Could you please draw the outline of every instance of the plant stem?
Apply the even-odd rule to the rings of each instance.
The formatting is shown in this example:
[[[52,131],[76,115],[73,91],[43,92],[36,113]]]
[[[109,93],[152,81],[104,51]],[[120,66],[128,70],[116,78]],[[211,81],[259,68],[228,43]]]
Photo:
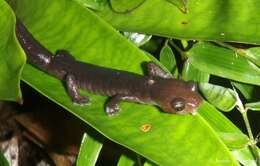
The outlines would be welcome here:
[[[221,46],[232,50],[236,52],[236,48],[228,44],[224,43],[225,42],[214,41],[215,43]]]
[[[256,145],[256,142],[253,135],[249,121],[247,115],[247,110],[245,110],[242,114],[243,119],[245,123],[246,127],[249,137],[250,141],[250,145],[252,149],[252,151],[256,159],[257,166],[258,165],[260,165],[260,157],[258,151],[258,149]]]
[[[247,115],[247,111],[244,111],[242,114],[243,119],[245,123],[246,128],[249,136],[250,140],[254,140],[254,139],[251,128]]]
[[[138,166],[142,166],[141,158],[140,155],[137,154],[137,164]]]
[[[167,46],[170,39],[167,38],[164,43],[164,47]]]
[[[187,54],[182,50],[171,40],[169,40],[170,45],[174,47],[180,54],[183,60],[187,58]]]
[[[257,165],[260,166],[260,157],[258,151],[258,150],[255,139],[254,138],[251,128],[247,115],[247,113],[248,109],[244,107],[242,102],[239,97],[237,92],[236,91],[234,87],[233,88],[235,92],[235,96],[237,101],[237,106],[239,111],[242,115],[243,120],[244,120],[247,131],[249,138],[250,143],[249,145],[251,148],[253,154],[256,160]]]

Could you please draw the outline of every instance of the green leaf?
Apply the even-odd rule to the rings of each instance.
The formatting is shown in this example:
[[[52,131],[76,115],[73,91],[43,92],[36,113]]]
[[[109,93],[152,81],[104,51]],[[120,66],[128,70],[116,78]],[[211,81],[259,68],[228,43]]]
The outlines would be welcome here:
[[[230,133],[224,132],[220,132],[217,134],[219,134],[221,138],[224,142],[230,149],[238,149],[245,148],[249,143],[249,138],[245,135],[241,133],[235,132]]]
[[[86,7],[96,10],[102,10],[104,7],[106,3],[107,5],[107,0],[75,0],[73,1],[77,1],[77,2],[85,7]]]
[[[204,102],[202,107],[201,108],[200,113],[203,117],[209,124],[217,133],[224,143],[231,149],[241,148],[245,146],[248,142],[248,137],[236,128],[231,122],[227,120],[228,119],[217,110],[206,102]],[[183,74],[183,77],[187,80],[192,80],[204,82],[202,81],[208,81],[209,77],[210,76],[206,74],[195,68],[189,62],[189,58],[185,63]],[[201,86],[203,83],[200,83]],[[204,84],[207,85],[205,82]],[[229,99],[232,100],[234,99]]]
[[[0,165],[3,166],[9,166],[9,164],[5,157],[1,152],[0,155]]]
[[[171,47],[170,47],[168,45],[164,46],[161,50],[160,55],[160,61],[168,70],[169,71],[171,72],[174,78],[178,78],[178,70],[174,54],[173,53]]]
[[[231,50],[221,47],[216,46],[208,43],[199,43],[195,45],[194,46],[188,53],[190,55],[189,59],[191,64],[197,68],[198,68],[204,72],[219,76],[220,77],[231,79],[242,82],[251,84],[260,85],[260,68],[259,68],[254,64],[245,58],[237,55],[236,53]]]
[[[149,161],[147,161],[142,165],[145,166],[157,166],[157,165]]]
[[[254,156],[249,148],[241,148],[243,149],[239,149],[232,151],[233,155],[237,158],[239,162],[245,166],[257,166],[256,161]]]
[[[248,140],[248,137],[240,131],[238,129],[235,125],[231,123],[228,119],[212,106],[206,102],[204,102],[203,105],[200,110],[200,114],[208,123],[214,130],[216,133],[222,140],[230,149],[235,149],[240,148],[245,146]],[[188,59],[185,63],[184,68],[182,73],[182,77],[186,80],[193,80],[201,82],[208,82],[209,78],[209,74],[202,72],[196,68],[192,66]],[[236,159],[239,160],[241,159],[237,156],[240,155],[246,155],[244,151],[238,151],[237,154],[239,155],[235,155]],[[247,150],[249,150],[249,147],[246,147]]]
[[[207,102],[204,102],[202,106],[199,108],[201,108],[199,112],[199,113],[210,125],[217,133],[234,133],[232,132],[243,133],[230,121],[228,121],[226,117],[213,106]]]
[[[134,166],[135,165],[135,161],[131,158],[128,156],[123,154],[123,156],[122,154],[117,164],[117,166]]]
[[[186,14],[181,11],[167,0],[146,0],[142,5],[128,13],[127,14],[117,13],[112,10],[108,4],[104,10],[98,12],[99,15],[119,30],[137,32],[142,32],[142,33],[182,39],[208,40],[227,41],[247,43],[260,44],[260,33],[259,28],[260,22],[258,9],[260,8],[260,1],[256,0],[245,1],[243,0],[189,0],[187,4],[188,13]],[[182,0],[177,0],[174,2],[181,1]]]
[[[118,116],[108,117],[104,112],[104,104],[107,98],[102,96],[86,93],[84,93],[91,97],[92,104],[87,106],[74,105],[63,86],[62,82],[35,68],[30,65],[26,65],[23,71],[22,78],[25,82],[50,99],[80,118],[105,136],[113,141],[122,145],[138,153],[152,161],[161,165],[223,165],[220,161],[225,160],[232,165],[238,165],[223,142],[221,141],[212,128],[200,115],[194,116],[190,115],[184,116],[163,113],[153,106],[123,102],[121,105],[122,110]],[[79,60],[99,65],[138,73],[142,73],[141,63],[151,60],[139,49],[98,17],[92,12],[72,1],[68,0],[17,0],[14,7],[17,14],[37,39],[52,52],[62,48],[68,50]],[[150,126],[148,130],[144,130],[144,126]]]
[[[124,36],[127,38],[139,47],[143,45],[148,42],[151,38],[152,37],[151,35],[147,35],[133,32],[123,32]]]
[[[188,0],[166,0],[171,3],[180,9],[183,13],[187,13],[188,11],[187,6]]]
[[[191,64],[189,59],[188,58],[184,64],[184,67],[182,71],[182,79],[185,80],[191,80],[199,82],[208,82],[210,77],[211,76],[207,73],[203,72],[202,71],[195,67]]]
[[[239,53],[244,56],[255,64],[259,67],[260,67],[260,48],[258,47],[252,47],[254,48],[250,48],[246,50],[241,49],[237,49],[238,53]]]
[[[146,0],[130,0],[132,1],[126,0],[109,0],[111,9],[115,12],[122,13],[127,13],[132,11],[136,9],[142,5]]]
[[[227,112],[232,110],[236,105],[236,98],[233,90],[228,88],[207,83],[201,83],[199,84],[200,90],[206,99],[211,103],[222,111],[223,111]]]
[[[77,160],[77,166],[86,166],[84,165],[91,166],[95,166],[97,160],[100,152],[103,145],[103,143],[90,136],[86,133],[83,136],[82,142],[80,148],[79,154]]]
[[[239,82],[232,82],[233,85],[238,89],[239,89],[239,90],[247,100],[251,100],[254,96],[253,95],[255,87],[253,85],[241,83]]]
[[[1,38],[0,43],[0,77],[1,75],[0,84],[0,100],[9,100],[13,101],[22,102],[22,98],[20,90],[20,77],[23,65],[24,65],[25,61],[25,56],[21,53],[23,52],[17,43],[17,41],[15,38],[15,17],[11,9],[5,1],[0,1],[0,34]]]
[[[248,137],[244,134],[231,122],[220,112],[214,107],[208,103],[206,102],[204,102],[202,106],[200,108],[199,114],[204,118],[226,145],[228,147],[231,149],[234,149],[244,147],[248,139]],[[239,152],[242,153],[244,152]]]
[[[187,49],[189,45],[189,41],[187,40],[181,40],[181,43],[185,51]]]
[[[160,47],[157,42],[156,39],[151,38],[153,39],[150,40],[146,43],[140,47],[142,49],[147,52],[155,52],[160,49]]]
[[[260,100],[259,102],[249,103],[245,104],[246,109],[248,109],[254,111],[260,111]]]

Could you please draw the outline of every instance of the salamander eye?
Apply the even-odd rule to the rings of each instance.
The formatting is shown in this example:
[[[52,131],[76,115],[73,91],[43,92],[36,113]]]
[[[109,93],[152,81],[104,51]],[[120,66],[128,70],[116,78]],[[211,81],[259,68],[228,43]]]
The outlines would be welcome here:
[[[185,109],[185,100],[182,98],[174,98],[176,99],[172,100],[171,105],[173,109],[177,112],[182,111]]]

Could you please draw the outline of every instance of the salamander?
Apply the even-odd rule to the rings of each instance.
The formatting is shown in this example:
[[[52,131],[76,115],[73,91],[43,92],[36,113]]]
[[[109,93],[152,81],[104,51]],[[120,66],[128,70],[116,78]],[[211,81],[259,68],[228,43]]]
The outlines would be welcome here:
[[[185,114],[190,113],[194,114],[202,101],[201,97],[197,91],[197,86],[195,82],[174,79],[165,71],[153,62],[145,62],[148,75],[142,75],[126,71],[118,70],[78,61],[66,50],[57,50],[55,55],[54,55],[36,40],[19,19],[17,19],[16,26],[16,35],[20,44],[27,56],[27,61],[31,64],[53,76],[65,82],[65,85],[69,95],[74,103],[81,104],[86,104],[90,102],[89,97],[80,95],[79,89],[83,89],[100,95],[111,96],[105,105],[105,112],[109,115],[115,115],[120,109],[119,104],[121,100],[159,106],[164,112],[171,113]]]

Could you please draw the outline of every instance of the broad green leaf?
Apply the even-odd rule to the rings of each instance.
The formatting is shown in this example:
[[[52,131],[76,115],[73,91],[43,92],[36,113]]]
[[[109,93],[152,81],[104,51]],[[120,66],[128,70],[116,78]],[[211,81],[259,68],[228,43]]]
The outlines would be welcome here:
[[[109,0],[111,9],[115,12],[122,13],[127,13],[132,11],[136,9],[142,5],[146,0],[130,0],[132,1],[126,0]]]
[[[188,52],[189,56],[190,63],[195,67],[200,69],[201,71],[222,77],[242,82],[251,84],[260,85],[260,68],[259,68],[254,64],[245,58],[237,55],[234,51],[224,48],[213,45],[209,43],[198,43]]]
[[[230,149],[238,149],[245,148],[249,143],[249,138],[245,135],[241,133],[235,132],[230,133],[224,132],[220,132],[217,134],[219,134],[221,138],[224,142]]]
[[[103,145],[103,143],[90,136],[86,133],[83,136],[82,142],[80,148],[80,149],[77,160],[77,166],[95,166],[97,160],[100,152]]]
[[[188,40],[181,40],[181,43],[184,49],[186,50],[187,49],[189,45]]]
[[[24,65],[25,61],[25,57],[22,53],[22,51],[18,44],[17,45],[17,40],[15,38],[15,31],[14,33],[15,25],[15,17],[11,9],[6,2],[1,0],[0,3],[0,34],[1,38],[0,43],[0,77],[1,75],[0,82],[0,100],[7,100],[16,101],[21,103],[22,102],[22,98],[20,90],[20,77],[23,65]]]
[[[107,0],[73,0],[77,2],[78,2],[85,7],[86,7],[96,10],[100,10],[105,6],[103,5],[107,4]]]
[[[212,106],[206,102],[204,102],[202,108],[201,106],[200,114],[209,124],[214,130],[226,145],[227,146],[231,149],[235,149],[239,148],[244,147],[248,140],[248,137],[240,131],[239,131],[237,127],[233,124],[222,114]],[[194,67],[189,62],[189,58],[185,63],[184,68],[182,73],[182,77],[186,80],[193,80],[201,82],[208,82],[209,78],[209,74],[204,73]],[[242,156],[245,155],[243,151],[238,151],[237,153]],[[240,160],[239,156],[235,155],[236,159]],[[249,146],[245,148],[249,149]]]
[[[187,4],[188,13],[186,14],[180,11],[177,7],[165,0],[146,0],[142,5],[128,13],[124,14],[114,12],[108,4],[103,10],[98,12],[99,15],[119,30],[137,32],[143,32],[141,33],[184,39],[229,41],[236,42],[260,44],[260,33],[259,28],[260,22],[258,9],[260,8],[260,0],[249,0],[251,1],[238,0],[189,0]]]
[[[237,82],[232,82],[233,85],[238,89],[239,89],[239,90],[247,100],[251,100],[254,96],[252,95],[254,95],[254,91],[255,87],[253,85]]]
[[[256,102],[252,103],[249,103],[245,104],[246,109],[248,109],[254,111],[260,111],[260,102]]]
[[[117,164],[117,166],[134,166],[135,164],[135,160],[134,160],[128,156],[123,154],[123,156],[122,154]]]
[[[250,48],[246,50],[241,49],[237,49],[238,53],[239,53],[244,56],[255,64],[259,66],[257,67],[260,67],[260,47],[252,47],[254,48]]]
[[[147,35],[138,33],[130,32],[123,32],[123,35],[138,46],[139,47],[143,45],[148,42],[151,38],[152,37],[151,35]]]
[[[233,155],[237,158],[240,163],[245,166],[257,166],[256,161],[253,154],[252,153],[250,149],[246,148],[241,148],[243,149],[239,149],[232,151]]]
[[[5,157],[1,152],[0,155],[0,165],[3,166],[9,166],[9,164]]]
[[[200,110],[199,113],[208,123],[213,129],[216,133],[223,141],[226,145],[228,147],[231,149],[239,148],[244,147],[248,139],[248,137],[244,134],[231,122],[220,112],[214,107],[208,103],[204,101],[203,105]]]
[[[124,102],[121,105],[122,110],[119,115],[112,117],[108,117],[104,112],[104,104],[107,98],[103,96],[96,95],[85,92],[91,99],[92,103],[87,106],[74,105],[66,92],[62,82],[35,68],[30,65],[26,65],[23,71],[22,79],[31,86],[47,97],[83,120],[111,140],[124,146],[138,153],[152,161],[161,165],[224,165],[219,161],[226,160],[229,165],[238,165],[224,143],[221,141],[212,128],[200,115],[195,116],[189,115],[184,116],[162,113],[156,107],[152,106],[129,103]],[[74,2],[69,0],[17,0],[14,7],[17,14],[37,39],[52,52],[61,48],[68,50],[79,60],[108,67],[130,71],[137,73],[142,73],[141,63],[151,60],[144,53],[90,11]],[[144,130],[143,126],[150,126],[149,130]]]
[[[208,82],[210,77],[211,76],[207,73],[203,72],[200,70],[194,67],[190,62],[189,57],[184,64],[184,67],[182,71],[182,79],[185,80],[191,80],[199,82]]]
[[[169,71],[171,72],[174,78],[178,78],[178,70],[174,54],[173,53],[171,47],[170,47],[168,45],[164,46],[161,50],[160,55],[160,61],[168,70]]]
[[[166,0],[171,3],[180,9],[183,13],[187,13],[188,11],[187,6],[188,0]]]
[[[147,52],[155,52],[160,49],[160,45],[158,43],[156,39],[151,38],[148,42],[141,46],[140,48],[146,51]]]
[[[217,110],[206,102],[204,102],[202,108],[204,108],[200,110],[200,114],[205,118],[211,127],[216,131],[219,136],[227,146],[231,149],[239,148],[244,147],[248,141],[248,137],[246,135],[239,131],[237,127],[233,124]],[[204,82],[202,81],[208,81],[209,77],[207,74],[200,71],[192,66],[189,62],[189,60],[188,59],[185,63],[183,74],[183,77],[187,80],[192,80]],[[200,83],[200,85],[202,84],[204,83]],[[229,99],[232,100],[234,99]]]
[[[235,107],[236,103],[236,98],[233,90],[231,89],[220,86],[207,83],[201,83],[199,84],[200,90],[205,98],[211,103],[222,111],[228,112],[229,111],[230,111]]]
[[[157,165],[149,161],[147,161],[142,165],[145,166],[157,166]]]
[[[203,116],[205,119],[211,126],[215,131],[221,133],[219,132],[230,133],[235,132],[239,133],[240,132],[238,128],[236,127],[235,126],[231,121],[227,121],[226,117],[213,106],[207,102],[204,102],[202,107],[201,108],[199,112],[201,116]]]

